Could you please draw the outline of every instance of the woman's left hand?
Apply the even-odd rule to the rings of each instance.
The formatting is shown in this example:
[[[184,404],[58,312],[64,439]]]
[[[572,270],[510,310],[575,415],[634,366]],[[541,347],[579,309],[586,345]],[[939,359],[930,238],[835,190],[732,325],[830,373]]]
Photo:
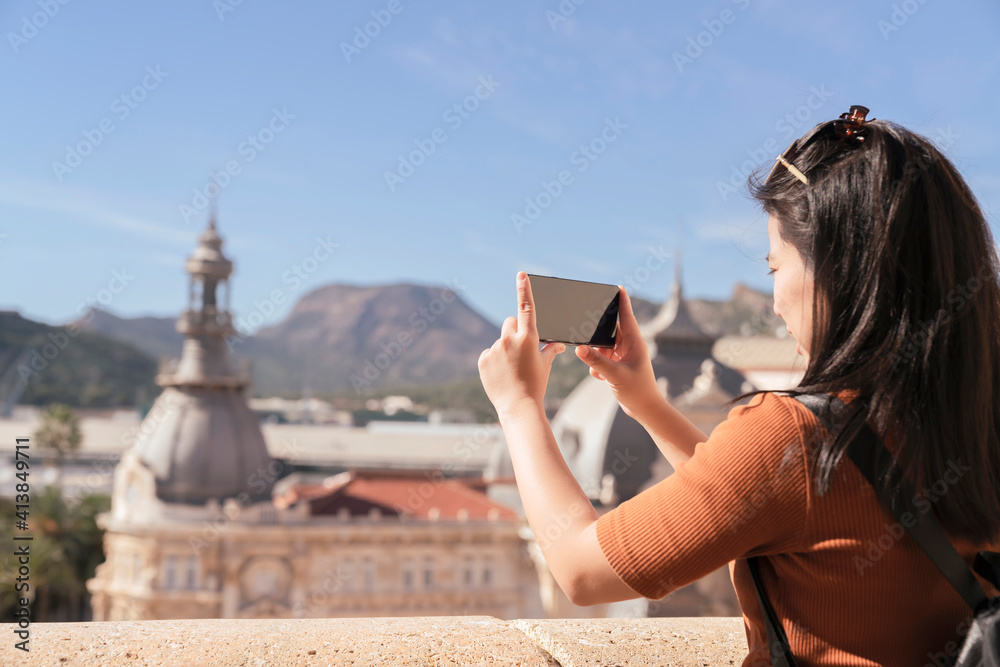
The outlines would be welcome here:
[[[529,280],[524,272],[519,272],[517,278],[518,315],[506,318],[502,325],[500,338],[488,349],[483,351],[478,361],[481,380],[488,396],[501,417],[511,412],[514,407],[526,401],[537,402],[538,407],[542,405],[553,358],[567,348],[563,343],[548,343],[540,350],[533,299]]]

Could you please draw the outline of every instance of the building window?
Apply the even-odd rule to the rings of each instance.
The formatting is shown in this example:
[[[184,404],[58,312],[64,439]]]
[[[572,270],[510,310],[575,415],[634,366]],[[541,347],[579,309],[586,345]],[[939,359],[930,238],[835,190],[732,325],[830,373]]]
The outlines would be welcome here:
[[[464,583],[466,587],[472,587],[474,584],[474,570],[473,559],[470,557],[466,557],[464,561]]]
[[[434,567],[433,560],[429,559],[425,561],[424,574],[424,587],[428,589],[434,587]]]
[[[173,555],[167,555],[164,560],[164,579],[163,586],[164,590],[174,590],[176,586],[176,557]]]
[[[348,557],[342,561],[338,574],[339,584],[338,588],[346,592],[351,592],[354,588],[354,582],[355,570],[353,558]]]
[[[482,579],[483,585],[488,587],[493,585],[494,574],[493,571],[493,564],[492,559],[486,559],[482,574]]]
[[[372,591],[375,589],[376,570],[376,563],[372,557],[365,557],[364,562],[364,582],[365,590]]]
[[[402,565],[403,586],[406,591],[413,590],[414,584],[414,565],[411,559],[406,559]]]
[[[193,556],[187,559],[187,567],[186,588],[190,590],[196,590],[198,587],[198,558]]]

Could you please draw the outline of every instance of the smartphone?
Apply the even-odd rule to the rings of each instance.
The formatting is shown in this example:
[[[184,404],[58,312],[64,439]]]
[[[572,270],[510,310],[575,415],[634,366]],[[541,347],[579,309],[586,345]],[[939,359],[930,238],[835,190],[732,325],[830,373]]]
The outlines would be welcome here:
[[[616,340],[619,300],[619,287],[615,285],[528,274],[536,311],[536,324],[541,342],[560,342],[570,345],[586,345],[613,349]]]

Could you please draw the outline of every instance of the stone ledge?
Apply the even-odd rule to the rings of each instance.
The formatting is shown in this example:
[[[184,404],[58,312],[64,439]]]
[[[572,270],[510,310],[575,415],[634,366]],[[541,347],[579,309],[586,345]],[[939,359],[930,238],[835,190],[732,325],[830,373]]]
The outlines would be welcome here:
[[[546,667],[595,665],[740,665],[747,650],[742,618],[530,619],[504,621],[488,616],[446,617],[416,617],[234,620],[226,619],[31,624],[30,653],[14,649],[16,625],[6,624],[0,656],[1,664],[106,666],[111,665],[435,665],[537,665]]]
[[[523,632],[564,667],[617,665],[622,666],[640,666],[741,665],[748,652],[743,618],[697,618],[577,619],[519,620],[508,622]]]

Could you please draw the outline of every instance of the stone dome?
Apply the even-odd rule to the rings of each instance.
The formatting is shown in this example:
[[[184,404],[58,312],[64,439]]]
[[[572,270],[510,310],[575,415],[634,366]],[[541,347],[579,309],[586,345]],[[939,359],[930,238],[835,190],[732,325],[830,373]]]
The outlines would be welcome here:
[[[255,414],[248,407],[241,393],[192,388],[166,387],[149,413],[163,416],[153,429],[141,429],[134,447],[139,460],[154,473],[157,497],[166,502],[201,504],[212,498],[222,501],[227,498],[241,496],[252,501],[269,499],[277,464],[270,457]]]
[[[280,466],[269,455],[256,415],[248,408],[244,392],[249,383],[248,367],[235,368],[229,357],[225,337],[233,332],[229,310],[219,308],[216,299],[216,287],[226,284],[233,265],[221,252],[222,240],[217,234],[213,217],[187,267],[192,284],[190,306],[178,319],[178,329],[186,336],[181,358],[162,365],[157,381],[164,389],[142,423],[134,449],[138,461],[152,472],[155,478],[156,496],[164,502],[202,504],[214,498],[220,501],[230,497],[251,502],[269,499]]]

